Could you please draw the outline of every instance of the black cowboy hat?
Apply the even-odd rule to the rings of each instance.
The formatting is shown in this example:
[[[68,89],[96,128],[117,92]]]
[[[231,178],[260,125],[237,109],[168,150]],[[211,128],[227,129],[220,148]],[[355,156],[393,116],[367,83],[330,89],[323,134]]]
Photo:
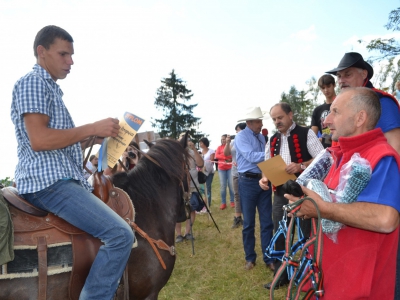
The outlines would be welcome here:
[[[346,69],[350,67],[354,67],[363,69],[367,70],[368,74],[368,79],[371,79],[374,73],[372,66],[368,63],[364,61],[363,57],[358,53],[354,52],[349,52],[344,55],[339,64],[337,68],[331,70],[326,72],[327,73],[329,74],[336,75],[338,71],[340,71]]]

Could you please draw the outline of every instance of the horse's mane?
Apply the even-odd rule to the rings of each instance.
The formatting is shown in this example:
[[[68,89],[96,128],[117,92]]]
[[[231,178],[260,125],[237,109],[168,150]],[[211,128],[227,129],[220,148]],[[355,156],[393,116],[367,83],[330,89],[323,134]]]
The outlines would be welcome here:
[[[153,144],[147,154],[147,155],[157,162],[160,166],[145,156],[142,156],[135,168],[127,173],[123,172],[115,174],[112,179],[115,186],[121,188],[127,192],[135,203],[140,205],[140,202],[147,202],[158,199],[160,190],[172,184],[178,185],[186,177],[185,167],[188,155],[183,146],[178,141],[167,139],[159,139],[154,146]]]

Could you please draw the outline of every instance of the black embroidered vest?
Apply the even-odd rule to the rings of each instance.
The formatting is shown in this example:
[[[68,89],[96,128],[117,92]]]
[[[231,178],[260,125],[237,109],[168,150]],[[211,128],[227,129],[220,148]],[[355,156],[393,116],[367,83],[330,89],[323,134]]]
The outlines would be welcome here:
[[[312,156],[309,154],[307,146],[307,139],[309,128],[296,125],[294,129],[290,132],[290,136],[288,138],[288,144],[290,153],[291,161],[297,163],[301,163],[312,159]],[[281,144],[281,134],[278,132],[271,137],[270,142],[270,156],[272,157],[280,154]],[[298,177],[301,174],[297,172],[296,176]]]

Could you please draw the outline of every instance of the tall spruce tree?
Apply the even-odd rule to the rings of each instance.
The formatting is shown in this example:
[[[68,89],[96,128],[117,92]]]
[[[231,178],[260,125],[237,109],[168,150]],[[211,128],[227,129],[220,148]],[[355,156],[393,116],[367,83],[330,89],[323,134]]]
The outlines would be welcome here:
[[[167,137],[175,139],[178,138],[179,134],[188,130],[189,130],[192,137],[200,136],[201,134],[195,130],[201,123],[199,118],[193,116],[193,109],[199,104],[184,104],[190,101],[193,94],[191,90],[187,89],[186,84],[181,78],[178,78],[173,68],[169,78],[163,78],[161,81],[162,85],[157,90],[157,96],[154,103],[158,110],[163,111],[163,118],[151,120],[152,127],[157,128],[160,137]]]

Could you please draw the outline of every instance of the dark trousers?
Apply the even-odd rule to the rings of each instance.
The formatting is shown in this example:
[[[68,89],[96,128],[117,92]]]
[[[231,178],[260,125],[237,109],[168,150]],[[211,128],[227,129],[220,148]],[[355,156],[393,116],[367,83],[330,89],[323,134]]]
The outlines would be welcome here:
[[[279,221],[283,219],[284,212],[282,208],[284,205],[288,204],[288,200],[283,196],[285,192],[281,185],[279,186],[274,193],[273,206],[272,211],[273,215],[274,231],[277,232],[279,225]],[[306,236],[310,236],[311,230],[311,219],[307,220],[300,220],[300,227],[305,237]],[[280,235],[275,244],[275,250],[285,250],[285,241],[284,236]],[[289,279],[286,270],[285,270],[281,278],[281,282],[287,282]],[[276,260],[274,264],[275,264],[275,272],[278,270],[282,263],[280,260]],[[289,225],[291,218],[287,218],[287,226]]]

